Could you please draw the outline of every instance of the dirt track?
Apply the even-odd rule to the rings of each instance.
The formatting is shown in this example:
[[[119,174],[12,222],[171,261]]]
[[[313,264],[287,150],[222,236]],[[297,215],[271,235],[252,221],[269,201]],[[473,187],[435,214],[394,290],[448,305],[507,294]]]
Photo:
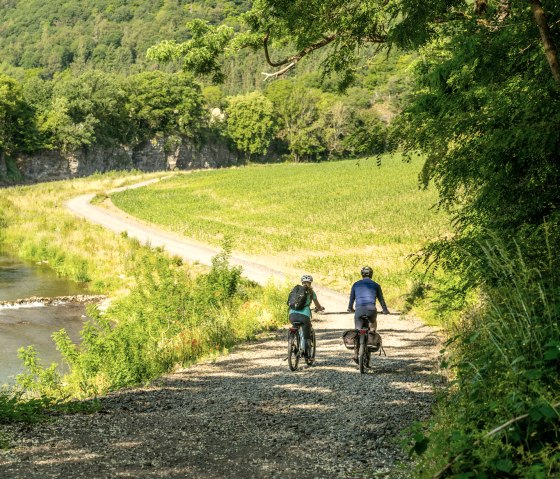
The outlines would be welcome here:
[[[286,333],[283,329],[260,340],[242,345],[230,355],[165,376],[150,386],[118,392],[103,399],[103,410],[96,414],[57,417],[51,422],[33,427],[17,426],[9,428],[13,438],[12,448],[0,454],[0,477],[13,478],[77,477],[100,478],[127,477],[224,478],[283,478],[406,477],[411,466],[398,443],[401,431],[415,421],[427,419],[433,399],[433,385],[441,380],[435,373],[438,338],[434,331],[415,320],[380,315],[377,319],[388,357],[375,356],[370,374],[360,375],[342,344],[341,333],[352,325],[351,316],[343,313],[347,305],[345,295],[318,287],[319,299],[331,314],[315,316],[318,346],[316,365],[290,373],[286,363]],[[124,231],[154,245],[165,245],[167,250],[191,260],[207,263],[215,251],[145,227],[142,223],[87,205],[87,197],[69,203],[71,209],[116,231]],[[234,262],[242,263],[246,275],[262,283],[271,275],[282,279],[283,273],[262,264],[248,263],[246,259],[234,257]],[[406,468],[394,468],[395,464],[403,460]]]

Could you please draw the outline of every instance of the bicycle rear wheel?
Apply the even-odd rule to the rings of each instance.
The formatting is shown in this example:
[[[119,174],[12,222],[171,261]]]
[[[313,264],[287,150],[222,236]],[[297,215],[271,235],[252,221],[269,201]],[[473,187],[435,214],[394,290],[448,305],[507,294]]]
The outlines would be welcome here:
[[[308,348],[309,354],[310,355],[306,356],[306,361],[307,365],[312,365],[315,359],[316,349],[316,339],[315,332],[313,329],[311,332],[311,336],[309,340],[310,342]]]
[[[359,341],[359,369],[361,374],[364,374],[367,368],[367,364],[368,360],[367,355],[367,337],[364,335],[360,335]]]
[[[290,333],[288,340],[288,363],[290,370],[294,371],[297,370],[299,361],[298,338],[296,334]]]

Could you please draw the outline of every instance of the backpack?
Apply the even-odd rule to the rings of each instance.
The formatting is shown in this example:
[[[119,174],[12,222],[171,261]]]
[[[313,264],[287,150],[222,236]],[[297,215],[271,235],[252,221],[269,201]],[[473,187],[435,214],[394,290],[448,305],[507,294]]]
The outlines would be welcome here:
[[[306,305],[309,294],[307,288],[301,285],[296,285],[292,290],[289,295],[287,303],[290,308],[294,310],[302,310]]]

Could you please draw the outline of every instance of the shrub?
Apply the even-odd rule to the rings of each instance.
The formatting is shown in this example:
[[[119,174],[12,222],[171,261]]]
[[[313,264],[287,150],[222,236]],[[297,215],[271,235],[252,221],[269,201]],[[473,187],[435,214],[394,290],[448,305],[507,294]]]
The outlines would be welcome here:
[[[135,285],[127,296],[118,300],[103,314],[93,306],[87,311],[91,319],[86,323],[81,334],[82,344],[74,345],[64,330],[54,333],[53,338],[66,364],[70,365],[70,373],[63,377],[54,365],[45,369],[39,367],[34,350],[30,349],[22,353],[28,371],[17,378],[21,386],[40,395],[59,398],[76,397],[90,397],[123,387],[143,383],[173,369],[178,365],[186,365],[205,354],[219,352],[242,340],[254,337],[257,331],[285,322],[284,308],[279,307],[280,300],[271,286],[265,289],[265,300],[247,298],[263,296],[261,288],[242,279],[240,268],[228,266],[230,247],[227,243],[224,250],[214,258],[210,272],[195,278],[175,260],[156,250],[139,252],[135,264]]]
[[[448,343],[451,360],[450,367],[455,379],[450,385],[439,407],[429,439],[430,444],[423,463],[428,473],[440,470],[436,477],[517,477],[544,478],[560,474],[560,397],[560,284],[557,273],[548,266],[556,261],[556,253],[552,250],[538,261],[521,253],[529,245],[519,245],[515,251],[495,239],[480,247],[485,252],[484,263],[488,268],[482,303],[462,319]],[[545,233],[544,245],[552,238]],[[415,439],[417,443],[427,440],[421,436]]]

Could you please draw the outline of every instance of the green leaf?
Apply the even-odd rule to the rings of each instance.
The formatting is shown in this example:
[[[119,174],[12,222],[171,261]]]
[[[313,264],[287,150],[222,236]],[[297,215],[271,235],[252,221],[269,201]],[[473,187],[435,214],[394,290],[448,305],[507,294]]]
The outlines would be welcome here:
[[[540,409],[540,406],[535,406],[531,408],[528,413],[529,417],[535,421],[539,421],[543,416],[543,415]]]
[[[554,409],[553,409],[551,405],[547,404],[545,404],[539,407],[539,411],[542,415],[543,417],[547,419],[551,419],[558,418],[559,416],[558,412]]]
[[[506,459],[502,459],[500,460],[499,460],[494,463],[494,467],[499,471],[506,472],[510,472],[513,468],[513,464],[510,460]]]
[[[556,341],[552,342],[549,342],[546,346],[548,347],[547,348],[544,353],[543,358],[547,361],[554,361],[559,359],[560,357],[560,343]]]
[[[543,371],[540,369],[531,369],[526,371],[522,374],[529,380],[535,380],[540,379],[543,375]]]

